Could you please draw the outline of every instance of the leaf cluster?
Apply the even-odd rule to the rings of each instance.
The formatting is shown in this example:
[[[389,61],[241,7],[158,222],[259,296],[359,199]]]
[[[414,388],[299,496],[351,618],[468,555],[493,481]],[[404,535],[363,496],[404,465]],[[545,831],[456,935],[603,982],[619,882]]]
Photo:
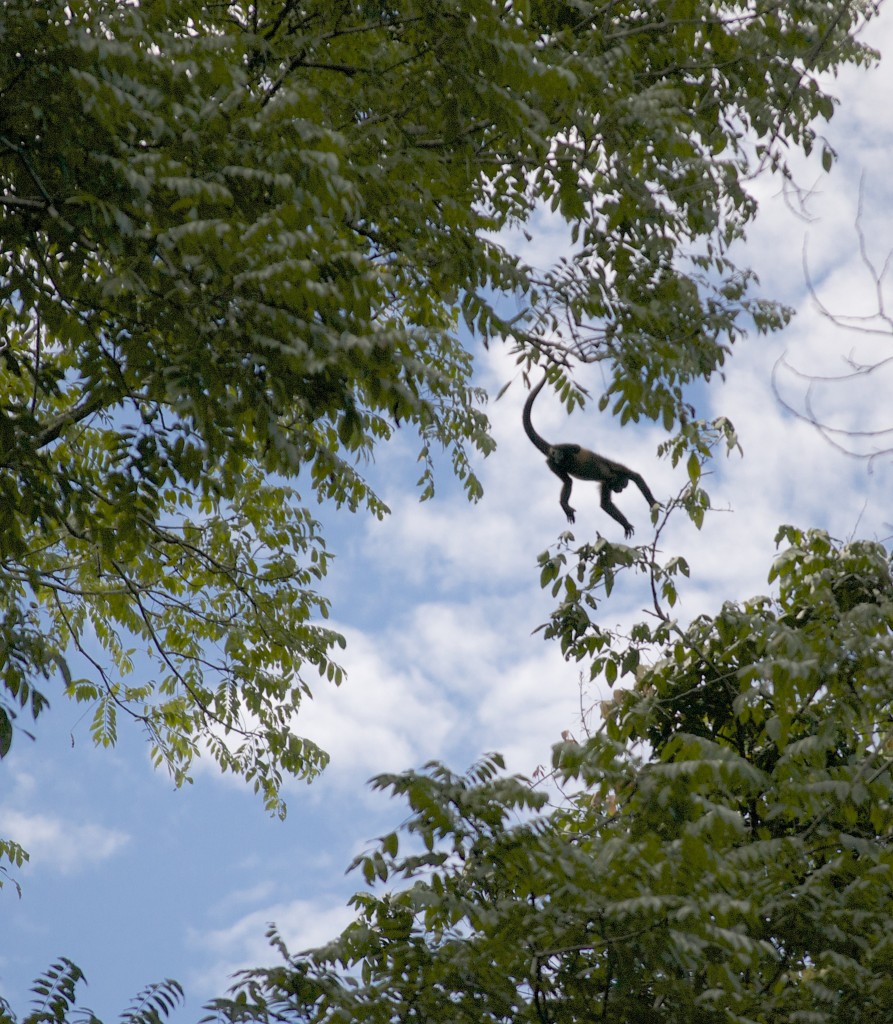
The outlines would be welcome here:
[[[31,990],[35,996],[32,1009],[20,1018],[16,1016],[6,1001],[0,997],[0,1024],[94,1024],[100,1024],[99,1018],[91,1010],[77,1006],[77,988],[86,982],[84,974],[76,964],[63,957],[49,967],[34,983]],[[183,990],[177,981],[167,980],[146,987],[118,1017],[120,1024],[161,1024],[182,1001]]]
[[[520,778],[507,778],[493,756],[461,778],[438,766],[375,781],[408,801],[409,819],[358,861],[369,886],[355,897],[356,921],[325,947],[289,957],[283,967],[248,972],[232,995],[213,1004],[214,1019],[229,1021],[388,1021],[392,1020],[583,1021],[760,1022],[804,1019],[825,1024],[889,1019],[893,955],[889,918],[893,911],[891,673],[893,598],[889,555],[873,543],[833,544],[825,534],[786,527],[778,535],[786,544],[770,574],[780,582],[780,596],[727,605],[664,643],[657,659],[609,709],[605,728],[581,744],[569,739],[554,749],[554,770],[565,800],[545,810],[545,796]]]
[[[458,328],[464,322],[484,341],[511,336],[528,356],[611,360],[610,401],[623,418],[680,418],[684,384],[716,371],[747,317],[764,330],[782,323],[786,312],[748,297],[749,275],[729,262],[728,249],[756,210],[744,180],[764,160],[783,169],[784,146],[812,147],[815,120],[833,112],[816,72],[872,57],[854,36],[872,5],[813,0],[765,8],[684,0],[653,6],[534,0],[513,6],[477,0],[186,2],[144,4],[11,0],[0,9],[0,673],[0,754],[8,751],[18,715],[44,707],[43,679],[92,706],[95,741],[114,744],[121,712],[140,721],[157,758],[182,783],[203,744],[223,767],[251,778],[270,808],[282,811],[278,790],[283,771],[311,779],[325,764],[325,752],[293,732],[293,718],[315,673],[337,682],[340,637],[323,625],[329,607],[321,587],[330,555],[307,501],[387,512],[361,468],[402,423],[419,434],[422,498],[434,493],[432,451],[443,446],[471,498],[481,494],[469,459],[494,447]],[[554,269],[535,269],[493,240],[500,230],[527,222],[544,201],[570,226],[573,252]],[[510,323],[493,306],[497,294],[521,296],[526,308]]]

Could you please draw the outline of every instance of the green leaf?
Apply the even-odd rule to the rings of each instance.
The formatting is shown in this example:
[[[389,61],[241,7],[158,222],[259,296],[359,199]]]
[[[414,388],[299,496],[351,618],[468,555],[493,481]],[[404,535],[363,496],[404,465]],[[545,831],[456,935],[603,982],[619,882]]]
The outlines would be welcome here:
[[[8,712],[4,708],[0,707],[0,759],[4,758],[8,753],[12,744],[13,728],[12,723]]]

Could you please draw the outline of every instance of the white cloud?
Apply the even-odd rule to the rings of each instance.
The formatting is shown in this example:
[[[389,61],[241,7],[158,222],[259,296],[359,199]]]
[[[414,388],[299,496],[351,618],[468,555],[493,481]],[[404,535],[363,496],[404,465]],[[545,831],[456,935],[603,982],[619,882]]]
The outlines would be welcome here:
[[[66,874],[71,874],[111,858],[129,842],[129,836],[121,831],[94,824],[78,824],[60,817],[26,813],[2,807],[0,811],[0,833],[13,838],[29,852],[31,869],[47,868]]]
[[[462,766],[485,750],[496,749],[512,752],[513,770],[530,771],[576,714],[577,701],[572,688],[577,670],[565,664],[554,648],[528,635],[539,620],[516,603],[491,599],[485,602],[422,602],[396,621],[385,622],[377,638],[347,628],[348,647],[342,659],[349,675],[342,687],[322,690],[302,710],[299,727],[329,751],[333,759],[322,783],[355,788],[373,772],[402,770],[434,757]]]
[[[422,749],[436,757],[453,725],[455,712],[446,697],[438,692],[416,663],[393,657],[387,633],[375,638],[351,629],[345,629],[349,647],[341,659],[349,676],[342,686],[317,689],[313,701],[304,704],[299,720],[301,728],[333,756],[330,770],[335,774],[394,770],[416,762]]]
[[[332,905],[320,900],[295,899],[267,905],[240,917],[226,927],[204,931],[190,930],[190,946],[213,959],[211,965],[193,973],[188,985],[189,989],[200,998],[219,995],[232,984],[232,976],[239,970],[278,963],[278,954],[271,948],[266,935],[272,922],[292,954],[321,945],[338,935],[355,915],[343,902]]]

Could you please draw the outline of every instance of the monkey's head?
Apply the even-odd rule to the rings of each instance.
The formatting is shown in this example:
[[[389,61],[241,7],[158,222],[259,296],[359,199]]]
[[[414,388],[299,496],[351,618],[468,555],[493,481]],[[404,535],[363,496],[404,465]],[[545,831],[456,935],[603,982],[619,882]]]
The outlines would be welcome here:
[[[621,476],[616,478],[611,482],[610,486],[611,492],[618,493],[625,489],[629,481],[629,477]]]

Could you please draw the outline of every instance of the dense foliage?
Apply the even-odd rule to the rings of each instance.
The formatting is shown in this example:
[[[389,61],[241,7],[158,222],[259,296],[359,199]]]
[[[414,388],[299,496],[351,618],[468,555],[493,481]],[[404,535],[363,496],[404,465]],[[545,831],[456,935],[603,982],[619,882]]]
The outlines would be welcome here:
[[[480,495],[468,455],[493,448],[457,329],[463,320],[482,342],[510,335],[523,355],[610,362],[609,400],[624,417],[680,418],[685,383],[711,374],[752,316],[761,330],[782,322],[783,311],[748,297],[749,274],[730,263],[727,250],[756,211],[744,181],[761,166],[783,167],[785,148],[813,148],[813,121],[833,113],[816,73],[870,56],[854,37],[871,3],[809,0],[765,5],[676,0],[662,4],[468,0],[266,0],[260,3],[10,0],[0,7],[0,707],[0,756],[8,752],[22,708],[36,716],[56,689],[92,706],[95,741],[113,744],[122,710],[148,730],[156,757],[181,782],[204,744],[224,769],[243,773],[278,810],[281,772],[313,777],[326,754],[293,727],[311,670],[338,682],[324,591],[328,551],[308,502],[315,497],[382,515],[386,509],[358,468],[400,423],[419,431],[425,497],[432,491],[430,452],[445,445],[472,499]],[[556,268],[529,267],[493,239],[501,229],[521,225],[544,203],[568,224],[573,250]],[[500,292],[525,297],[520,317],[507,324],[490,304]]]
[[[604,727],[583,742],[568,741],[554,749],[555,774],[565,799],[544,813],[545,796],[522,779],[503,776],[496,757],[459,777],[439,765],[375,781],[409,802],[409,820],[359,861],[369,886],[355,897],[356,919],[333,943],[245,977],[234,997],[216,1003],[217,1018],[227,1021],[470,1021],[747,1022],[808,1021],[820,1024],[888,1021],[893,997],[893,791],[890,707],[893,690],[893,582],[888,554],[876,543],[833,544],[824,533],[783,529],[784,546],[770,574],[780,594],[727,605],[682,631],[666,623],[659,659],[605,707]]]
[[[113,744],[122,710],[148,730],[155,756],[181,781],[206,745],[223,769],[243,773],[278,811],[282,771],[312,778],[326,754],[294,727],[312,672],[339,681],[323,583],[329,555],[310,503],[388,511],[360,469],[398,426],[418,433],[424,498],[433,492],[432,451],[444,446],[471,499],[481,495],[470,458],[493,449],[460,326],[484,343],[507,337],[523,363],[605,362],[607,404],[625,420],[648,416],[680,430],[665,451],[689,468],[685,508],[697,523],[707,506],[700,470],[716,442],[736,443],[729,421],[703,424],[688,412],[686,385],[710,377],[745,330],[778,327],[788,314],[751,293],[752,276],[728,257],[757,210],[746,181],[763,169],[785,172],[785,153],[816,146],[815,122],[834,112],[817,74],[870,57],[855,36],[874,6],[866,0],[800,0],[779,4],[670,0],[657,4],[571,0],[264,0],[258,3],[7,0],[0,18],[0,758],[56,691],[92,706],[95,741]],[[726,606],[682,629],[670,615],[682,562],[646,549],[562,543],[542,558],[542,580],[561,601],[545,630],[566,653],[618,687],[597,733],[554,750],[554,791],[503,775],[496,756],[459,777],[440,765],[376,780],[410,805],[408,822],[357,863],[369,884],[355,899],[356,921],[327,947],[284,960],[250,975],[211,1011],[225,1021],[467,1021],[886,1022],[893,997],[890,717],[893,587],[885,551],[788,528],[771,576],[779,595]],[[627,568],[651,579],[655,614],[623,640],[600,627],[594,612]],[[546,207],[568,227],[568,254],[555,266],[530,266],[500,243]],[[35,983],[36,1006],[22,1024],[95,1019],[77,1008],[81,970],[62,959]],[[173,1010],[181,990],[169,981],[144,991],[124,1019],[155,1024]],[[21,865],[22,847],[0,839],[0,857]],[[502,294],[522,303],[507,321],[497,305]],[[18,1020],[0,998],[0,1023]]]
[[[575,1021],[770,1024],[783,1020],[831,1024],[885,1024],[893,998],[893,739],[890,710],[893,687],[893,577],[889,553],[876,543],[835,544],[823,531],[780,530],[782,548],[769,573],[779,595],[729,603],[683,630],[658,610],[659,625],[636,627],[639,642],[649,633],[653,658],[646,668],[632,639],[629,684],[602,707],[603,726],[580,742],[570,739],[554,748],[551,786],[504,775],[499,756],[487,757],[462,777],[437,764],[374,781],[409,804],[409,817],[356,862],[367,884],[353,899],[357,917],[340,936],[321,948],[291,956],[273,932],[280,965],[246,972],[232,993],[209,1006],[209,1021],[273,1024],[463,1020],[544,1024]],[[63,961],[35,983],[36,1007],[20,1024],[85,1020],[78,1007],[79,970]],[[168,982],[147,990],[127,1013],[156,1024],[173,1009],[180,989]],[[591,576],[570,602],[582,606],[602,584]],[[0,999],[0,1022],[19,1020]],[[580,576],[577,564],[557,581]]]

